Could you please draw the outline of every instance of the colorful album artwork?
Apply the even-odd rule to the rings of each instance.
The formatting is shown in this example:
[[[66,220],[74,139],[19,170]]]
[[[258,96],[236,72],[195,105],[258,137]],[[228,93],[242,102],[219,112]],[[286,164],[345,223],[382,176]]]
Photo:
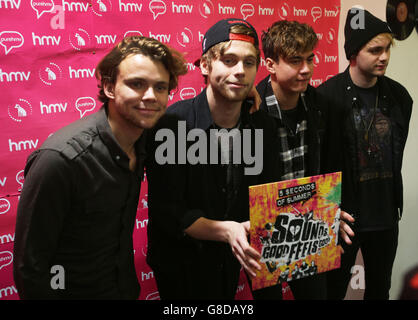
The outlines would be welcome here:
[[[275,285],[276,284],[310,276],[340,267],[341,249],[338,245],[341,192],[341,172],[284,181],[249,187],[251,234],[251,246],[260,252],[262,269],[252,281],[253,290]]]

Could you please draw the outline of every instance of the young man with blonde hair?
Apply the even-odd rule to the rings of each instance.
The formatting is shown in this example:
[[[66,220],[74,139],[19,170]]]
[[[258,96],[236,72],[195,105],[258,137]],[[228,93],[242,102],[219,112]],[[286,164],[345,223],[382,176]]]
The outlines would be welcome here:
[[[276,145],[274,122],[262,111],[251,112],[252,104],[248,98],[252,91],[260,56],[257,33],[247,21],[239,19],[224,19],[212,26],[205,34],[202,45],[202,56],[197,62],[206,81],[207,87],[195,98],[175,103],[155,129],[157,134],[169,129],[176,134],[175,142],[180,138],[182,126],[188,132],[183,135],[182,142],[188,137],[187,150],[183,150],[177,145],[175,156],[188,155],[182,163],[162,163],[157,159],[148,165],[149,199],[148,248],[147,261],[153,270],[161,299],[233,299],[236,293],[241,266],[251,276],[255,275],[255,270],[260,268],[258,261],[261,255],[248,244],[249,222],[249,201],[248,186],[274,181],[276,161],[273,153],[268,151]],[[248,170],[251,165],[245,158],[246,150],[259,159],[261,166],[250,174]],[[197,139],[207,141],[203,148],[190,153]],[[195,163],[189,158],[197,153],[204,158]],[[222,143],[224,137],[230,142]],[[256,138],[261,131],[261,139]],[[154,148],[160,148],[156,142]]]
[[[392,32],[386,23],[365,10],[353,7],[348,13],[345,26],[345,52],[350,64],[346,71],[330,79],[318,88],[318,92],[325,97],[328,102],[330,148],[327,150],[335,156],[334,161],[329,163],[333,171],[342,170],[342,209],[352,214],[351,224],[347,230],[353,229],[356,235],[347,241],[351,246],[342,245],[345,252],[342,257],[341,268],[327,273],[328,299],[344,299],[351,276],[351,269],[355,262],[358,249],[361,248],[365,270],[365,290],[364,299],[388,299],[391,282],[391,274],[398,243],[398,222],[401,218],[403,206],[403,192],[401,172],[403,153],[408,133],[413,101],[405,88],[397,82],[385,76],[390,57],[390,52],[393,42]]]
[[[324,135],[324,120],[321,114],[320,106],[315,89],[309,84],[314,70],[314,55],[313,51],[318,41],[316,34],[311,26],[294,21],[277,21],[262,35],[263,50],[269,75],[258,84],[257,88],[262,100],[260,109],[266,111],[275,121],[277,125],[277,135],[279,139],[279,147],[272,151],[277,153],[279,157],[279,180],[286,180],[300,178],[324,173],[321,169],[321,151]],[[306,278],[289,281],[295,299],[326,299],[325,277],[323,273]],[[254,291],[255,296],[261,295],[265,296],[269,289],[260,292]],[[270,290],[277,290],[273,286]]]

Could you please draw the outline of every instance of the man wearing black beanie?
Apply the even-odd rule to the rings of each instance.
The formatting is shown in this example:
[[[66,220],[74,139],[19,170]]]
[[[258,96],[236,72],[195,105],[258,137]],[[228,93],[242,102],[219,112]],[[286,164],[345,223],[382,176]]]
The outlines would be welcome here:
[[[389,299],[392,269],[398,242],[398,222],[401,218],[403,205],[403,189],[401,172],[403,153],[408,133],[413,101],[405,88],[400,84],[384,75],[390,58],[390,50],[393,43],[392,32],[386,23],[365,10],[353,7],[348,13],[345,28],[345,54],[350,63],[345,71],[330,79],[318,88],[318,92],[327,100],[326,110],[328,136],[326,160],[332,159],[324,164],[327,171],[343,171],[341,209],[352,214],[351,221],[342,222],[344,229],[348,232],[342,236],[350,245],[342,244],[345,252],[342,257],[341,268],[327,273],[328,290],[328,299],[344,299],[351,276],[351,269],[355,262],[358,249],[361,248],[365,267],[365,292],[364,299]]]

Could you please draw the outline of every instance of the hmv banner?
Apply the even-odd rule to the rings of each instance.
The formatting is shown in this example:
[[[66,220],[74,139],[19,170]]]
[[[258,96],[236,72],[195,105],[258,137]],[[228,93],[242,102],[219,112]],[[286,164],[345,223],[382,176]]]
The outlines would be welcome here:
[[[24,181],[23,169],[30,153],[39,148],[49,135],[64,126],[98,110],[102,106],[97,98],[97,83],[94,77],[95,67],[108,50],[124,37],[131,35],[141,35],[155,38],[185,53],[188,63],[188,74],[181,79],[179,88],[169,96],[169,104],[196,96],[204,87],[203,77],[193,63],[200,55],[202,39],[206,30],[220,19],[233,17],[245,19],[254,25],[259,34],[277,20],[295,20],[312,25],[320,40],[315,52],[315,70],[311,85],[317,86],[338,72],[338,32],[340,9],[340,0],[302,1],[284,0],[0,0],[0,129],[0,299],[18,299],[12,272],[16,214],[19,197]],[[153,300],[159,299],[152,270],[146,265],[147,243],[146,232],[148,219],[147,212],[147,184],[143,182],[133,238],[138,279],[142,287],[140,299]],[[237,290],[237,299],[251,299],[251,293],[244,276]],[[257,83],[266,76],[265,61],[262,57]]]

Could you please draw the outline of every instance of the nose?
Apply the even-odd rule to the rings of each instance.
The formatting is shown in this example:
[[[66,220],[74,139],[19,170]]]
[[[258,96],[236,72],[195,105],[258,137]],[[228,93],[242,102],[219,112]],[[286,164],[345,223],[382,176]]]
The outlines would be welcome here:
[[[383,61],[388,61],[390,56],[390,51],[388,50],[384,50],[380,57],[380,60]]]
[[[156,101],[156,96],[154,90],[155,89],[151,86],[149,86],[145,91],[143,95],[142,100]]]
[[[303,74],[307,74],[311,72],[311,64],[306,60],[304,60],[302,65],[301,68],[300,72]]]
[[[236,63],[234,70],[235,75],[238,76],[244,76],[245,74],[244,62],[242,61],[238,61],[240,62]]]

